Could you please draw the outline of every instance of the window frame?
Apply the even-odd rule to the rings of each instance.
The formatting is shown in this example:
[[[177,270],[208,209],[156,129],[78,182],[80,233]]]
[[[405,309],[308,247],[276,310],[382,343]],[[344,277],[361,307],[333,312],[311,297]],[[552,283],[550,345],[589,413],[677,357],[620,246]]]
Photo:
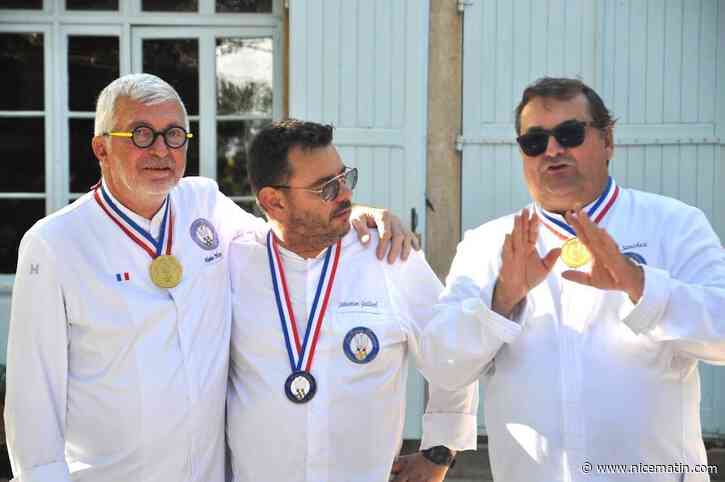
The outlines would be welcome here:
[[[283,26],[284,9],[283,0],[273,0],[272,13],[214,13],[215,0],[199,0],[199,13],[158,12],[160,13],[141,12],[141,0],[119,1],[119,11],[71,11],[65,9],[65,0],[43,0],[43,10],[1,10],[0,33],[43,33],[44,89],[45,102],[43,111],[0,111],[0,117],[44,117],[45,139],[45,193],[0,193],[0,199],[45,199],[45,214],[49,215],[79,197],[70,191],[70,145],[67,133],[69,120],[75,118],[93,118],[89,114],[70,111],[68,104],[68,39],[69,35],[88,36],[119,36],[119,73],[123,75],[140,70],[134,70],[135,53],[136,43],[140,47],[139,32],[145,33],[144,38],[190,38],[190,32],[199,32],[200,76],[200,102],[199,115],[194,117],[199,123],[200,138],[216,140],[216,70],[215,55],[208,56],[203,45],[215,52],[217,37],[272,38],[274,52],[273,67],[273,106],[272,119],[279,119],[283,112],[285,66],[284,61],[285,30]],[[206,142],[199,145],[199,175],[216,178],[216,142]],[[0,293],[11,291],[15,273],[0,273]],[[221,116],[221,120],[244,120],[247,116]],[[252,196],[233,196],[233,201],[252,201]],[[210,104],[203,110],[202,104]]]
[[[43,61],[44,109],[40,111],[20,111],[4,110],[0,111],[0,117],[5,118],[20,117],[31,118],[44,117],[44,140],[45,144],[44,161],[44,192],[33,193],[21,191],[13,192],[0,192],[0,199],[41,199],[45,201],[45,215],[47,216],[59,208],[56,189],[58,172],[54,159],[56,153],[55,142],[57,137],[54,130],[55,90],[56,84],[54,64],[55,63],[54,48],[56,41],[53,31],[52,26],[40,23],[25,22],[21,24],[12,24],[0,23],[0,33],[43,33]],[[14,273],[0,273],[0,291],[11,290],[15,275]],[[24,12],[39,12],[34,10],[24,10]]]
[[[56,80],[61,87],[56,97],[57,103],[56,108],[58,113],[55,127],[59,133],[67,133],[70,119],[94,119],[95,113],[72,111],[69,108],[68,46],[70,36],[83,36],[94,37],[107,36],[119,38],[119,71],[121,76],[130,73],[130,56],[127,35],[123,28],[117,25],[96,25],[92,26],[66,25],[59,25],[58,59],[63,59],[63,63],[58,62]],[[61,207],[66,205],[85,193],[70,192],[70,147],[69,136],[59,136],[57,145],[58,159],[58,188]],[[90,147],[92,133],[89,133],[88,142]]]
[[[190,120],[199,122],[198,136],[194,141],[199,143],[199,175],[217,180],[217,142],[207,142],[208,139],[216,139],[218,121],[235,121],[280,118],[282,110],[282,100],[281,55],[276,54],[273,60],[273,92],[280,94],[273,96],[272,116],[238,115],[217,115],[216,96],[216,57],[209,52],[215,52],[217,38],[258,38],[267,37],[272,38],[274,52],[279,52],[280,33],[266,27],[184,27],[173,27],[162,29],[144,26],[131,28],[132,48],[132,70],[139,73],[142,69],[142,40],[150,39],[198,38],[199,43],[199,115],[189,116]],[[254,196],[229,196],[236,202],[248,202],[254,200]]]

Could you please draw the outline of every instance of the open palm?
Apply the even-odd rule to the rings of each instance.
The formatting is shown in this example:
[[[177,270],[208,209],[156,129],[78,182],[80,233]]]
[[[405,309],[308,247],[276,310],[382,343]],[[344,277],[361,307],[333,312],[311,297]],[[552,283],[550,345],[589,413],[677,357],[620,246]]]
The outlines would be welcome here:
[[[529,220],[529,209],[524,209],[521,214],[515,216],[513,229],[511,233],[506,235],[502,251],[502,264],[494,292],[493,309],[503,315],[508,316],[516,305],[535,287],[543,281],[552,269],[560,253],[560,248],[553,249],[542,258],[536,249],[536,241],[538,237],[539,220],[535,213]]]
[[[593,223],[583,211],[579,210],[578,212],[567,213],[565,217],[575,230],[578,237],[591,253],[593,257],[593,261],[590,273],[573,270],[563,272],[562,276],[568,280],[605,290],[617,290],[626,292],[635,303],[641,298],[644,287],[644,275],[642,270],[621,253],[616,243],[608,233],[602,228]]]

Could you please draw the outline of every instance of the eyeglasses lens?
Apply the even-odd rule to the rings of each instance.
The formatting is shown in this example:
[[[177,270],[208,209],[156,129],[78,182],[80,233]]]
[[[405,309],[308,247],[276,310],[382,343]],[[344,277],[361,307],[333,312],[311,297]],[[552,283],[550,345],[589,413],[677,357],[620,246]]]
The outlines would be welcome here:
[[[161,132],[155,133],[150,127],[140,126],[133,130],[133,135],[132,139],[134,144],[140,148],[148,148],[154,143],[157,135],[162,135],[167,147],[172,148],[179,148],[183,146],[187,139],[185,130],[180,127],[173,127],[168,129],[162,133]]]
[[[133,135],[132,140],[135,145],[141,148],[145,148],[150,146],[154,142],[155,138],[153,130],[147,127],[138,127],[133,130]]]
[[[553,135],[557,141],[562,147],[569,148],[577,147],[583,143],[585,136],[586,123],[577,121],[567,121],[560,124],[550,131],[544,130],[528,133],[520,136],[517,140],[523,152],[529,156],[537,156],[543,154],[546,150],[548,144],[549,136]]]
[[[583,143],[585,136],[585,124],[580,122],[565,122],[555,128],[553,134],[559,144],[566,148],[577,147]]]
[[[343,182],[350,190],[354,189],[357,182],[358,172],[356,168],[352,168],[347,170],[344,174],[329,181],[322,187],[321,197],[325,201],[333,201],[339,195],[340,189],[340,183]]]
[[[185,131],[179,127],[174,127],[167,130],[164,135],[165,141],[167,145],[172,148],[178,148],[182,146],[187,140]]]

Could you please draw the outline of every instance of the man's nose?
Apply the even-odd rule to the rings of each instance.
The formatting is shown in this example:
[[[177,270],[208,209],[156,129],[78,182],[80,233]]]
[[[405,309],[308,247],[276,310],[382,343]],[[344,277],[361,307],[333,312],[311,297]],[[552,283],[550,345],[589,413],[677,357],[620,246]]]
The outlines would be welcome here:
[[[560,155],[565,151],[564,147],[560,145],[554,135],[550,135],[547,141],[547,147],[545,153],[546,156],[552,158],[556,157]]]
[[[148,148],[152,153],[158,156],[163,157],[167,155],[169,150],[168,146],[166,144],[165,139],[163,135],[157,135],[152,144]]]
[[[352,196],[352,190],[350,186],[345,181],[343,177],[339,181],[340,189],[338,195],[336,199],[337,201],[344,200],[351,200]]]

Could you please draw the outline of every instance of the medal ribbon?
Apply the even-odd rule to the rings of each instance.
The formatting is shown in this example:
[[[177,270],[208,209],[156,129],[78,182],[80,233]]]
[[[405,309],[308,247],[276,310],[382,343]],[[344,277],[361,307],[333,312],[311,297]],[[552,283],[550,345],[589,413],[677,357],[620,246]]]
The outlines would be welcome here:
[[[167,195],[166,205],[162,221],[158,240],[154,239],[149,232],[142,228],[118,208],[100,183],[94,190],[94,198],[101,208],[120,229],[133,241],[145,251],[153,260],[163,254],[170,255],[173,242],[173,213],[170,208],[171,200]]]
[[[267,238],[267,246],[268,258],[275,296],[276,303],[291,367],[294,372],[303,370],[309,372],[312,364],[321,328],[328,305],[338,265],[341,249],[340,241],[327,248],[312,307],[309,314],[304,338],[301,343],[297,328],[283,266],[280,257],[277,238],[269,231]]]
[[[589,218],[596,224],[600,222],[608,212],[614,204],[619,194],[619,188],[610,176],[605,190],[590,207],[587,212]],[[564,241],[576,236],[575,230],[566,222],[562,216],[548,212],[537,204],[535,207],[540,219],[544,225],[558,237]]]

